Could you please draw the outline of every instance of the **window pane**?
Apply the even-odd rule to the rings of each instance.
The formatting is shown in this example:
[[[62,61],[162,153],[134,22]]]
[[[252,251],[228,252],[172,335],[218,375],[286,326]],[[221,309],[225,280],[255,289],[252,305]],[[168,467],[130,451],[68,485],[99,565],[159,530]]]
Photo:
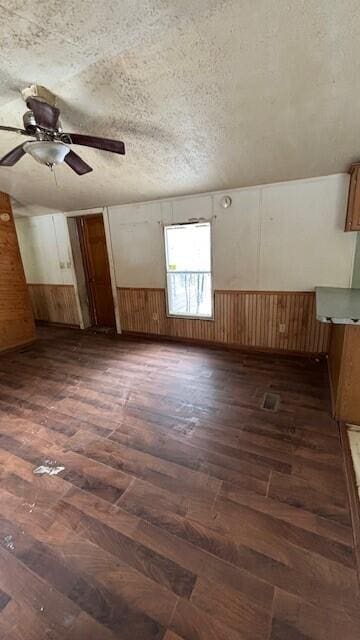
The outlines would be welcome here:
[[[198,224],[168,227],[165,229],[167,253],[167,271],[210,271],[211,266],[210,235],[210,223]]]
[[[207,273],[167,273],[168,301],[169,313],[173,315],[183,315],[211,317],[212,313],[211,288],[211,274]]]

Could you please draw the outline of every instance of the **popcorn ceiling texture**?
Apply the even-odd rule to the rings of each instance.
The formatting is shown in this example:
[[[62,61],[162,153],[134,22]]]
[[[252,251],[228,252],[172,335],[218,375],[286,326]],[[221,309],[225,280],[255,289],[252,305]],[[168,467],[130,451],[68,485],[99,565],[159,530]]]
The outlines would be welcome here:
[[[21,214],[70,210],[108,204],[117,204],[344,172],[352,160],[359,159],[360,119],[357,114],[360,91],[360,59],[357,54],[360,31],[360,15],[356,0],[309,0],[305,2],[254,0],[100,0],[89,1],[53,0],[0,0],[1,19],[0,100],[0,124],[20,125],[24,104],[17,91],[32,82],[43,84],[58,96],[64,129],[123,139],[127,146],[126,158],[82,148],[75,149],[94,167],[94,172],[80,178],[64,166],[56,168],[56,182],[49,171],[26,156],[15,167],[0,169],[0,188],[15,197],[15,211]],[[0,154],[4,154],[20,141],[16,134],[0,133]]]

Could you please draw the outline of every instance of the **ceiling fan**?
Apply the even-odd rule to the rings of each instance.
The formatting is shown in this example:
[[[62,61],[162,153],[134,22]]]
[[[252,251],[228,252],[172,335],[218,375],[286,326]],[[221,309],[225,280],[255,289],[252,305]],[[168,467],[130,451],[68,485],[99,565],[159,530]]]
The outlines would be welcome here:
[[[53,165],[65,162],[77,175],[82,175],[92,171],[91,167],[72,150],[68,145],[81,145],[123,155],[125,154],[125,146],[123,142],[104,138],[74,133],[66,133],[62,131],[61,124],[59,119],[60,113],[59,109],[40,99],[31,96],[25,101],[29,110],[24,114],[23,119],[24,129],[0,125],[0,130],[11,131],[30,137],[34,137],[35,141],[27,141],[13,149],[0,160],[0,166],[10,167],[14,165],[27,153],[40,163],[46,165],[52,169]]]

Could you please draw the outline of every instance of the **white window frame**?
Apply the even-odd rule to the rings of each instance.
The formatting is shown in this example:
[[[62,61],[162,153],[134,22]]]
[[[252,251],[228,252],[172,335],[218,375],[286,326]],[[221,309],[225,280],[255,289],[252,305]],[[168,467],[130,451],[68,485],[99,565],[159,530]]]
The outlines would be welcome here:
[[[165,280],[166,314],[167,317],[175,319],[175,318],[184,319],[199,320],[214,321],[214,301],[213,274],[213,240],[212,225],[209,220],[204,220],[202,221],[190,222],[167,225],[164,225],[163,230],[164,251],[165,263],[164,265],[165,269]],[[167,250],[166,231],[169,228],[174,228],[188,226],[200,226],[200,225],[209,224],[210,228],[210,272],[191,271],[186,272],[167,270],[168,260]],[[211,314],[210,316],[182,314],[176,314],[170,313],[169,306],[168,277],[168,273],[210,273],[211,289]]]

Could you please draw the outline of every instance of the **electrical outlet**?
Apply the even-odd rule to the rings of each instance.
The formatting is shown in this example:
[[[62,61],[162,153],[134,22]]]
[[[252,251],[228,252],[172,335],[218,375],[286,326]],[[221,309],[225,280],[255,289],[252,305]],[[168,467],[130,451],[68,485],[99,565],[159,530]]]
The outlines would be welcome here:
[[[152,316],[152,320],[154,321],[158,321],[159,317],[158,319],[158,315],[157,313],[153,313]]]
[[[286,331],[286,325],[284,323],[280,323],[279,326],[279,333],[285,333]]]

